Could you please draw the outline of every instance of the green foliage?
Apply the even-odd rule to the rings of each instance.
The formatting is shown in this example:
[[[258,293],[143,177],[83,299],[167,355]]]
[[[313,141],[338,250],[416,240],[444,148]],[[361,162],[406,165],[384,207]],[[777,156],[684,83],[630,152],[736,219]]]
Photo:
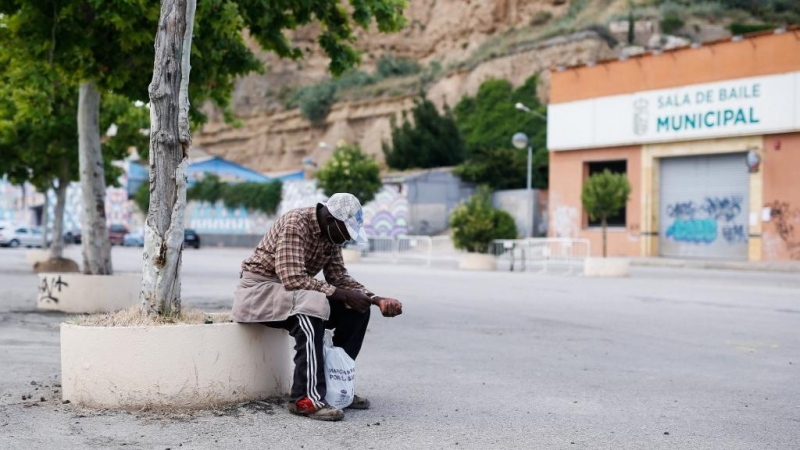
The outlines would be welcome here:
[[[234,80],[241,75],[262,70],[262,64],[245,42],[244,29],[264,50],[274,52],[283,57],[299,59],[303,54],[300,48],[294,46],[284,32],[315,22],[322,24],[317,41],[331,59],[328,69],[335,74],[342,74],[360,62],[360,54],[353,48],[354,24],[367,29],[374,19],[381,32],[398,31],[404,24],[403,10],[407,4],[407,0],[352,0],[349,8],[343,8],[338,0],[198,0],[192,46],[192,69],[189,93],[192,105],[192,118],[195,125],[205,119],[199,108],[208,99],[227,112]],[[6,25],[2,33],[13,38],[9,45],[24,52],[29,60],[51,61],[61,74],[69,74],[77,80],[94,80],[102,93],[112,91],[132,100],[147,101],[154,57],[153,37],[157,29],[160,9],[151,2],[139,0],[120,0],[112,2],[69,0],[58,2],[33,2],[25,0],[0,0],[0,12]]]
[[[749,24],[743,23],[735,22],[728,25],[729,31],[734,35],[741,35],[760,31],[776,29],[775,25],[769,24]]]
[[[78,180],[77,100],[78,80],[59,72],[58,68],[48,62],[28,59],[25,49],[11,46],[13,31],[2,26],[8,22],[0,22],[0,154],[0,175],[6,174],[13,183],[30,182],[41,191],[49,189],[55,180],[66,182]],[[102,141],[106,180],[107,185],[116,185],[122,169],[112,165],[113,161],[123,159],[131,146],[146,150],[149,138],[140,132],[149,125],[149,111],[144,107],[138,108],[124,97],[114,94],[107,94],[102,98],[100,127],[104,132],[114,123],[117,133],[112,137],[106,136]]]
[[[133,199],[134,202],[141,212],[146,215],[148,213],[150,198],[150,187],[148,182],[143,182],[139,187],[134,194]]]
[[[603,248],[603,256],[607,256],[607,241],[606,236],[607,218],[619,213],[629,200],[631,189],[630,184],[625,174],[613,173],[607,169],[601,173],[597,173],[591,176],[584,184],[581,195],[582,206],[591,220],[600,220],[602,224]]]
[[[326,119],[335,101],[336,88],[334,84],[330,83],[321,83],[323,84],[313,85],[299,93],[296,100],[303,116],[310,121],[313,125],[318,127],[324,125]]]
[[[488,186],[480,186],[476,192],[470,200],[454,209],[450,219],[453,243],[456,248],[470,252],[484,253],[488,252],[491,242],[498,239],[517,239],[517,230],[513,217],[505,211],[498,210],[492,207],[491,203],[492,191]]]
[[[385,54],[377,61],[376,68],[377,75],[382,78],[387,78],[401,76],[412,75],[421,71],[421,67],[416,61],[402,58],[396,58],[390,53]]]
[[[335,149],[331,159],[316,172],[316,177],[323,192],[328,196],[338,193],[349,193],[357,197],[363,205],[374,199],[382,185],[380,177],[380,166],[375,159],[364,154],[359,145],[342,143]]]
[[[478,184],[489,184],[494,190],[517,189],[526,187],[527,175],[527,155],[525,150],[521,150],[511,147],[504,148],[477,149],[474,154],[461,165],[457,167],[454,173],[459,176],[462,180]],[[547,159],[543,163],[536,158],[547,157],[547,154],[536,153],[534,160],[534,167],[547,164]]]
[[[455,122],[453,114],[446,104],[444,114],[440,114],[433,103],[422,93],[414,102],[414,106],[411,111],[411,120],[403,113],[403,122],[399,127],[393,117],[391,124],[391,146],[386,142],[382,143],[387,165],[393,169],[404,170],[414,168],[430,168],[456,165],[464,161],[465,146]]]
[[[800,24],[800,2],[796,0],[723,0],[700,2],[692,0],[662,0],[658,2],[661,6],[662,18],[666,18],[673,23],[667,25],[672,26],[678,25],[675,17],[684,20],[690,17],[696,17],[708,20],[717,21],[727,16],[735,22],[729,28],[733,34],[741,34],[788,25]]]
[[[659,23],[662,32],[666,34],[673,34],[681,29],[685,24],[678,14],[669,13],[671,14],[663,16]]]
[[[466,143],[467,155],[466,161],[457,171],[464,180],[482,184],[487,184],[494,189],[505,189],[524,188],[527,175],[527,149],[517,150],[511,143],[511,137],[517,132],[527,133],[533,148],[533,168],[532,187],[537,188],[546,188],[548,184],[548,154],[546,146],[546,120],[536,115],[523,112],[516,109],[514,104],[521,102],[540,114],[544,114],[547,109],[539,102],[536,92],[538,77],[533,75],[521,86],[515,90],[507,80],[487,80],[480,87],[476,97],[464,97],[455,108],[456,122]]]
[[[628,201],[631,189],[630,184],[625,174],[613,173],[607,169],[600,173],[594,174],[586,181],[583,187],[581,198],[584,209],[591,219],[604,221],[609,217],[619,213]]]
[[[302,115],[315,126],[322,126],[330,112],[332,106],[339,100],[342,92],[353,89],[376,85],[385,79],[416,74],[422,72],[420,79],[431,79],[439,74],[442,66],[433,64],[423,72],[421,67],[414,61],[405,59],[396,59],[390,54],[386,54],[377,63],[376,73],[372,75],[358,70],[350,70],[340,75],[313,85],[301,86],[294,91],[286,103],[287,108],[300,108]]]
[[[282,183],[278,181],[272,181],[264,183],[254,182],[230,183],[222,182],[216,174],[206,174],[203,179],[198,181],[187,190],[187,199],[197,201],[213,203],[220,201],[228,208],[234,209],[243,207],[251,211],[258,211],[268,214],[274,214],[281,201]]]

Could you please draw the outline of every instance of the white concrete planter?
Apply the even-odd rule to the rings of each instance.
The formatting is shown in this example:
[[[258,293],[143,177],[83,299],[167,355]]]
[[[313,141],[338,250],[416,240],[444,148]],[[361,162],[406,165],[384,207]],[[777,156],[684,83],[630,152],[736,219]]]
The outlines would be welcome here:
[[[27,250],[25,258],[26,263],[32,266],[38,262],[43,262],[48,260],[50,254],[49,250],[34,249],[32,250]]]
[[[74,273],[39,273],[39,280],[37,304],[38,309],[59,311],[69,313],[92,313],[111,312],[127,308],[138,303],[141,289],[141,274],[119,274],[107,276],[78,274]]]
[[[629,260],[624,258],[586,258],[584,266],[584,274],[588,277],[625,277],[629,275]]]
[[[343,259],[345,263],[356,263],[360,262],[361,258],[361,249],[352,249],[348,248],[346,249],[342,249],[342,253]]]
[[[466,253],[460,258],[459,269],[473,271],[493,271],[497,269],[497,260],[494,255],[477,253]]]
[[[244,325],[233,323],[198,325],[171,325],[116,327],[80,326],[66,323],[61,325],[61,358],[63,399],[76,404],[93,407],[124,408],[150,406],[199,407],[264,398],[288,393],[292,380],[292,355],[293,341],[285,331],[254,324]]]

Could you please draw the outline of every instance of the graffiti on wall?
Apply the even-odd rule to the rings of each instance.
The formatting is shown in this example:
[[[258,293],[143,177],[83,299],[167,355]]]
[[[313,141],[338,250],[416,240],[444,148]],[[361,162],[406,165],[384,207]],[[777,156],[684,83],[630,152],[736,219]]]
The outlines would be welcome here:
[[[312,206],[327,200],[327,196],[317,186],[316,180],[304,180],[306,181],[286,182],[283,183],[282,192],[282,198],[278,210],[278,217],[293,209]]]
[[[213,204],[206,202],[191,201],[187,203],[185,226],[192,229],[201,234],[231,234],[235,235],[252,234],[265,234],[275,220],[261,212],[252,212],[243,207],[235,208],[226,208],[221,201]]]
[[[394,237],[408,235],[408,229],[409,207],[407,198],[395,188],[389,187],[384,187],[376,196],[376,198],[364,206],[364,213],[365,231],[368,236],[373,237]]]
[[[725,197],[706,197],[701,203],[691,200],[667,205],[666,214],[673,221],[666,231],[666,237],[680,242],[700,244],[710,244],[720,239],[729,244],[746,243],[748,238],[744,223],[741,219],[743,206],[743,196],[734,195]]]
[[[185,226],[203,234],[264,234],[279,216],[295,208],[312,206],[327,199],[314,180],[308,181],[284,182],[282,196],[277,215],[269,216],[262,213],[248,211],[244,208],[226,208],[222,203],[188,202],[187,206]],[[369,236],[397,236],[407,234],[409,210],[407,198],[395,189],[385,187],[372,202],[364,205],[365,225]],[[0,223],[15,225],[36,225],[36,219],[31,207],[44,204],[44,197],[29,185],[25,190],[0,179]],[[132,201],[128,199],[127,190],[111,187],[106,190],[106,210],[108,223],[124,225],[131,230],[142,225],[143,217]],[[79,183],[72,183],[67,191],[64,219],[64,232],[81,229],[82,197]],[[48,210],[49,226],[52,230],[56,197],[51,190],[48,194],[49,206]]]
[[[54,275],[52,276],[44,276],[41,281],[39,288],[39,302],[52,303],[58,303],[59,299],[56,294],[61,293],[62,289],[69,286],[66,282],[62,281],[61,276]]]
[[[797,234],[796,224],[800,225],[800,208],[793,208],[789,202],[776,200],[765,205],[770,211],[770,222],[774,223],[776,231],[781,241],[788,252],[791,259],[800,259],[800,238]]]

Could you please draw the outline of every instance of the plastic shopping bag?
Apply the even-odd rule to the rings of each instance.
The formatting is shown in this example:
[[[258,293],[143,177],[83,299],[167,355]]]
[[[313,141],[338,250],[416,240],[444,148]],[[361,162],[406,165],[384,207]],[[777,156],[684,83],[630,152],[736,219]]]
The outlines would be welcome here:
[[[324,360],[327,388],[327,392],[325,398],[328,403],[334,407],[342,409],[350,405],[353,401],[354,395],[355,362],[342,348],[333,346],[332,341],[332,335],[330,331],[326,331],[324,350]]]

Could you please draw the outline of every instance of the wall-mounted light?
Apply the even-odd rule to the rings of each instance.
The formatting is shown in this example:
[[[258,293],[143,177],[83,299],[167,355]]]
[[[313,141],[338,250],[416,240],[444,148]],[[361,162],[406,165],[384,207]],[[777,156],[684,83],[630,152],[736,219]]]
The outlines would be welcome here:
[[[761,158],[759,154],[756,150],[749,150],[746,156],[746,162],[750,173],[757,173],[759,169]]]

